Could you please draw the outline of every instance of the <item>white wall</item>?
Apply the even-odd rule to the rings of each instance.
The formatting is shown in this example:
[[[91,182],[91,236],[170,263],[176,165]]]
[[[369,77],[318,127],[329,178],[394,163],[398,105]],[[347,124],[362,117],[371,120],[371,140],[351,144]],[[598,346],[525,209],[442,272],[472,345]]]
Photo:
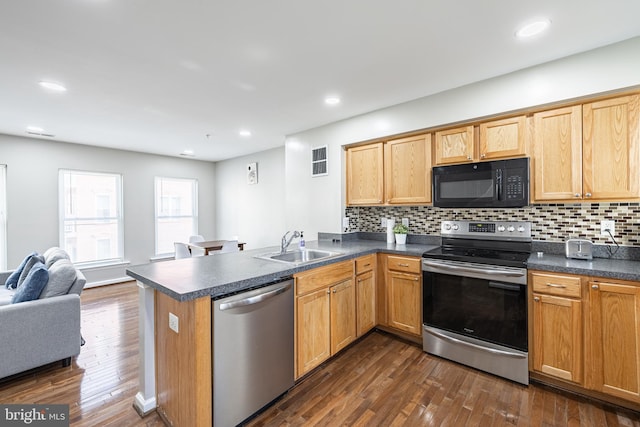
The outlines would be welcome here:
[[[493,115],[514,110],[640,85],[640,37],[488,80],[472,84],[314,129],[288,136],[285,141],[286,153],[286,208],[288,229],[299,223],[307,232],[310,241],[318,231],[340,232],[345,201],[343,145],[375,138]],[[312,178],[309,173],[310,149],[329,143],[330,175],[323,178]]]
[[[197,179],[199,183],[199,233],[208,236],[215,236],[215,167],[214,163],[57,142],[39,139],[0,135],[0,163],[7,164],[7,210],[8,268],[15,268],[25,255],[34,250],[41,253],[49,247],[59,245],[58,220],[58,169],[72,169],[119,173],[123,175],[124,246],[124,259],[133,264],[148,263],[155,251],[154,206],[154,176],[165,176]],[[117,269],[98,269],[87,274],[88,281],[107,281],[124,275],[124,266]]]
[[[278,245],[282,235],[286,231],[284,211],[285,201],[284,192],[285,188],[284,179],[285,162],[284,147],[261,152],[250,155],[216,163],[215,183],[216,205],[215,217],[217,233],[216,238],[227,239],[236,235],[241,241],[246,242],[245,249],[252,249]],[[254,162],[258,163],[258,183],[251,185],[247,184],[247,165]],[[292,228],[298,227],[298,223],[292,222]]]

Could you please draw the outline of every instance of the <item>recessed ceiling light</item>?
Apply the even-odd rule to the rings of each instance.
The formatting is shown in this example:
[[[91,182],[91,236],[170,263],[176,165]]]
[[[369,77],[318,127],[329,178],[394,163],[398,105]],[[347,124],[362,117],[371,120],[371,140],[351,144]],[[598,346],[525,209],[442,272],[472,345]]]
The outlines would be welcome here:
[[[40,133],[44,132],[44,129],[40,127],[36,126],[27,126],[26,130],[28,131],[26,132],[36,133]]]
[[[336,105],[340,103],[341,101],[342,100],[338,97],[334,96],[330,96],[325,98],[325,103],[329,105]]]
[[[539,34],[546,30],[550,26],[551,22],[549,19],[540,19],[533,21],[526,24],[516,31],[515,35],[519,38],[528,38]]]
[[[193,157],[195,155],[194,151],[190,149],[187,149],[180,153],[181,156],[189,157]]]
[[[251,131],[247,130],[240,130],[239,133],[240,136],[245,137],[250,137],[252,135]]]
[[[64,92],[68,89],[62,85],[58,83],[46,81],[40,81],[39,84],[42,87],[53,91],[60,92]]]

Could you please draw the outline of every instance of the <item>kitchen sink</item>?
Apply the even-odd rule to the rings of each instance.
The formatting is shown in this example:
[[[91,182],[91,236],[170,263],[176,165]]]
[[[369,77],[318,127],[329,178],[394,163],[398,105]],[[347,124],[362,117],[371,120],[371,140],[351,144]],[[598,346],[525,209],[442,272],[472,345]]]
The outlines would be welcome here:
[[[297,265],[316,261],[341,255],[343,253],[316,249],[304,249],[302,250],[295,250],[287,251],[283,253],[279,252],[273,252],[254,256],[257,258],[278,262]]]

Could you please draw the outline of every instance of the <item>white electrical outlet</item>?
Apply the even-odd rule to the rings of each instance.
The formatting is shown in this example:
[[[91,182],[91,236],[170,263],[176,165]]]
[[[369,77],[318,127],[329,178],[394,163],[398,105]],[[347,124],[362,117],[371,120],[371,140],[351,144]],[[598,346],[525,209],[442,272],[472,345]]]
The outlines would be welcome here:
[[[349,228],[350,224],[349,223],[349,217],[343,217],[342,224],[343,228]]]
[[[381,227],[387,227],[387,218],[383,217],[381,219]]]
[[[179,318],[174,314],[170,312],[169,315],[169,328],[178,334],[179,330]]]
[[[611,234],[611,235],[615,236],[615,221],[613,220],[602,220],[601,223],[601,235],[609,236],[609,232],[606,231],[609,230]]]
[[[407,218],[402,218],[402,225],[407,226],[408,228],[409,224],[409,219]]]

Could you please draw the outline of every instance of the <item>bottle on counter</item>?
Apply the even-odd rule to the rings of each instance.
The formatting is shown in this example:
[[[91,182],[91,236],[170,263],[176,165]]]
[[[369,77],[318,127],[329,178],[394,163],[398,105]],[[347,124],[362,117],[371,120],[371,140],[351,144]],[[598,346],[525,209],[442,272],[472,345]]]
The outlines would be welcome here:
[[[305,248],[305,241],[303,236],[303,232],[301,230],[300,234],[299,247],[300,250],[304,250]]]

